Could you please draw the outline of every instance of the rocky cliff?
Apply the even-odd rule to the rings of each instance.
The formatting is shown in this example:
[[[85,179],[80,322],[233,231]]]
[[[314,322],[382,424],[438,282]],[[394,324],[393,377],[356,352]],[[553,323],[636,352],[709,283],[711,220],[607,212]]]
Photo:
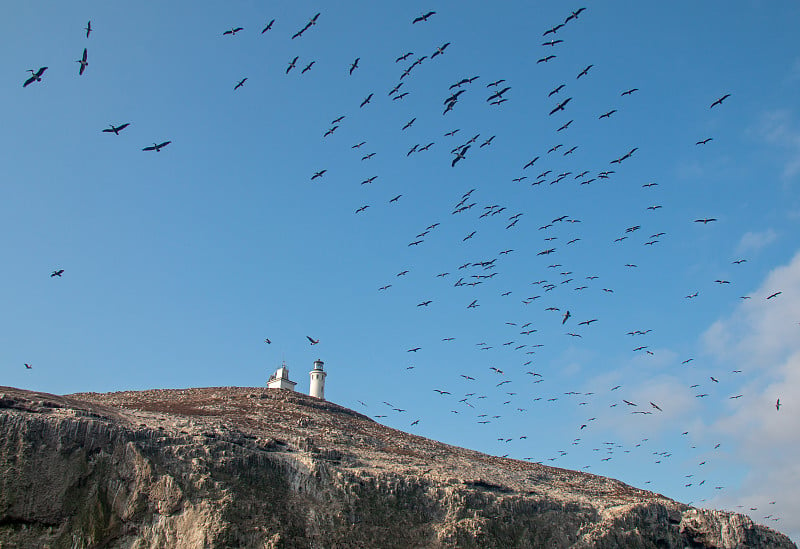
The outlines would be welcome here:
[[[257,388],[212,388],[56,396],[0,386],[0,547],[101,547],[418,548],[605,547],[796,547],[788,538],[741,515],[698,509],[603,477],[486,455],[393,430],[349,409],[297,393]]]

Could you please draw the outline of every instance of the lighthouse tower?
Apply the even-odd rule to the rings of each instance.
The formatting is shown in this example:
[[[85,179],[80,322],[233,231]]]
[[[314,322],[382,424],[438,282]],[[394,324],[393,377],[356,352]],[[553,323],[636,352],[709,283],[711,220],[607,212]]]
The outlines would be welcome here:
[[[314,363],[314,367],[310,374],[310,386],[309,395],[320,399],[324,400],[324,389],[326,373],[323,369],[324,362],[318,359]]]

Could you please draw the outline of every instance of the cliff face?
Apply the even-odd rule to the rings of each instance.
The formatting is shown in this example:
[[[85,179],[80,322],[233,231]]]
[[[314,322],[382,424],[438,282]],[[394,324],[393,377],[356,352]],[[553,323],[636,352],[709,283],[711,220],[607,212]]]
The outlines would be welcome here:
[[[351,410],[297,393],[256,388],[215,388],[58,396],[0,387],[0,547],[176,547],[343,548],[676,547],[796,547],[786,536],[752,522],[747,516],[692,508],[659,495],[598,476],[480,454],[386,428]]]

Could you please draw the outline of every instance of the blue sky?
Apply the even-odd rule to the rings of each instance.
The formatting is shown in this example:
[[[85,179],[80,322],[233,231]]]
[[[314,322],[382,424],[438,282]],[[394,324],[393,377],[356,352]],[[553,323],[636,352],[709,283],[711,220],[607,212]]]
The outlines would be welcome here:
[[[58,393],[194,386],[262,385],[284,359],[303,392],[314,358],[326,361],[328,399],[373,416],[387,425],[468,448],[614,477],[693,504],[737,510],[800,539],[800,472],[781,457],[798,451],[800,265],[797,234],[800,217],[800,53],[796,36],[800,10],[795,2],[560,3],[510,2],[491,9],[485,2],[319,3],[303,2],[172,3],[168,6],[30,2],[12,4],[0,24],[2,86],[0,235],[4,259],[0,351],[5,385]],[[45,66],[42,80],[23,88],[29,70]],[[542,35],[582,6],[586,9],[554,34]],[[319,11],[318,21],[297,39],[290,38]],[[493,106],[486,98],[505,86],[504,102]],[[453,167],[453,152],[477,138]],[[87,48],[89,66],[78,76],[82,48]],[[130,122],[118,136],[100,130]],[[446,98],[465,90],[445,115]],[[158,154],[141,148],[170,140]],[[411,21],[428,10],[437,12],[424,22]],[[563,111],[549,112],[569,97]]]

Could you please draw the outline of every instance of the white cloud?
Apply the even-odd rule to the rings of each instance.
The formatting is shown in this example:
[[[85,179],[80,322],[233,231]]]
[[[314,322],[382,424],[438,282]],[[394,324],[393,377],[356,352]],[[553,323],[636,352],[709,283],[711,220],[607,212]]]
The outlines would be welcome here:
[[[764,114],[760,122],[758,132],[768,143],[786,149],[788,156],[783,172],[783,177],[790,178],[800,174],[800,129],[794,125],[791,112],[787,110],[776,110]]]
[[[757,507],[757,511],[747,512],[756,520],[787,533],[795,539],[800,539],[800,463],[797,458],[800,453],[800,252],[787,265],[774,269],[750,299],[740,304],[733,314],[714,323],[704,334],[705,346],[716,358],[734,368],[743,370],[745,384],[740,392],[744,395],[736,404],[732,414],[723,416],[708,427],[710,432],[729,437],[735,442],[737,461],[747,467],[747,473],[741,485],[712,502],[730,509],[743,504],[748,508]],[[778,523],[764,518],[767,514],[782,518]],[[776,411],[775,404],[780,397],[782,408]],[[766,298],[777,292],[782,292],[771,299]]]
[[[743,235],[737,246],[737,254],[744,255],[759,251],[776,240],[778,235],[773,229],[766,229],[768,230],[757,232],[748,232]]]

